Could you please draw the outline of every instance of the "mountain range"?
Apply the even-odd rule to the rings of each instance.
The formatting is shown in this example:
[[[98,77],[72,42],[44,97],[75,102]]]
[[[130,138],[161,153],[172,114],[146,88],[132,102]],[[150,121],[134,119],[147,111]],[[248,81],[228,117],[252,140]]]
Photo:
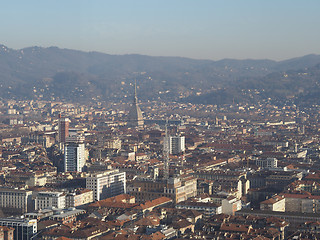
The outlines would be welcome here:
[[[156,57],[133,54],[127,55],[113,55],[96,52],[88,52],[52,47],[47,48],[37,47],[30,47],[18,50],[12,49],[0,44],[0,94],[3,99],[32,99],[78,101],[119,101],[130,102],[133,97],[133,82],[137,80],[139,98],[141,101],[162,100],[209,104],[218,104],[262,101],[266,99],[277,101],[289,100],[299,104],[314,104],[320,102],[320,55],[309,55],[283,61],[261,60],[244,60],[226,59],[218,61],[208,60],[198,60],[179,57]]]

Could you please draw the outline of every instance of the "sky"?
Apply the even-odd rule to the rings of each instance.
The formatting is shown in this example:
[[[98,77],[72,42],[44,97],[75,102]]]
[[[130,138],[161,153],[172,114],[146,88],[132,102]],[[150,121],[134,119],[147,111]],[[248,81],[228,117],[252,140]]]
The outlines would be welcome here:
[[[87,51],[96,51],[111,54],[139,54],[155,56],[178,56],[199,59],[205,59],[218,60],[227,58],[242,59],[263,59],[282,60],[309,54],[320,54],[320,0],[314,0],[146,0],[17,0],[0,0],[0,43],[10,48],[17,49],[33,46],[48,47],[52,46]]]

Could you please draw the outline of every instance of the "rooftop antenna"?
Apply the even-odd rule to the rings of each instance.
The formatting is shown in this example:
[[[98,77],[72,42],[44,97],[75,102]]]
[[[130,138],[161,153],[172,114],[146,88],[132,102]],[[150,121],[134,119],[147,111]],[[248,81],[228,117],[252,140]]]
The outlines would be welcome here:
[[[165,130],[165,136],[163,145],[163,149],[164,165],[164,179],[168,179],[169,177],[169,145],[168,147],[169,142],[168,135],[167,127],[168,123],[168,118],[166,119]]]

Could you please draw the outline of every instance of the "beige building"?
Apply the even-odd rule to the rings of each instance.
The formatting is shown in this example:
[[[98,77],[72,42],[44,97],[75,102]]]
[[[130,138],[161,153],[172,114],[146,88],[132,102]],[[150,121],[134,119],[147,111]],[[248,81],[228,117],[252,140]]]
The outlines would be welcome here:
[[[65,202],[66,208],[79,206],[93,202],[93,191],[88,189],[84,189],[82,190],[78,190],[72,193],[67,194]]]
[[[13,189],[9,189],[1,188],[0,191],[0,208],[2,208],[4,212],[11,212],[9,211],[16,212],[25,213],[31,210],[32,206],[32,191],[24,190]]]
[[[274,196],[271,198],[264,201],[260,203],[260,209],[263,210],[282,212],[288,212],[311,213],[320,213],[320,196],[307,194],[302,194],[282,193],[284,194]]]
[[[195,197],[197,194],[197,181],[194,177],[189,177],[185,178],[175,177],[176,178],[162,179],[153,179],[149,178],[143,179],[139,178],[133,181],[132,185],[128,187],[129,194],[135,196],[137,202],[143,202],[148,200],[152,200],[164,196],[170,198],[175,202],[173,203],[178,203],[186,200],[191,197]]]
[[[233,196],[230,196],[222,200],[222,213],[232,215],[234,215],[236,211],[238,211],[242,209],[242,204],[241,200]]]
[[[23,187],[27,186],[31,187],[38,186],[43,186],[47,183],[48,175],[52,173],[48,172],[45,172],[47,173],[41,172],[24,172],[21,171],[17,172],[11,172],[7,174],[6,173],[5,179],[6,183],[7,183],[14,186],[23,186]]]
[[[288,212],[292,212],[311,213],[320,213],[320,196],[315,195],[303,194],[294,194],[287,193],[283,194],[285,198],[285,211]]]
[[[121,145],[122,143],[121,139],[117,138],[111,138],[113,139],[108,139],[104,140],[104,144],[105,148],[110,149],[121,149]]]

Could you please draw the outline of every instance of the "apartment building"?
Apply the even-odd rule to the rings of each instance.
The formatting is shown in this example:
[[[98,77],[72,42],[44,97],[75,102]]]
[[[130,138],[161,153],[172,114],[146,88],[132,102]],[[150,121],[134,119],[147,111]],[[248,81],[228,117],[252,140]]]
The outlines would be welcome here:
[[[66,207],[65,198],[65,194],[62,192],[38,192],[35,201],[35,210],[50,208],[53,208],[51,207],[62,209]]]
[[[110,170],[103,172],[90,174],[86,179],[86,188],[92,190],[93,192],[93,198],[96,202],[97,201],[118,195],[125,193],[126,193],[126,174],[125,172],[121,172],[117,169],[113,169],[115,170]]]
[[[32,208],[32,191],[24,190],[12,189],[0,188],[0,208],[2,208],[4,212],[13,213],[25,213],[31,210]]]

